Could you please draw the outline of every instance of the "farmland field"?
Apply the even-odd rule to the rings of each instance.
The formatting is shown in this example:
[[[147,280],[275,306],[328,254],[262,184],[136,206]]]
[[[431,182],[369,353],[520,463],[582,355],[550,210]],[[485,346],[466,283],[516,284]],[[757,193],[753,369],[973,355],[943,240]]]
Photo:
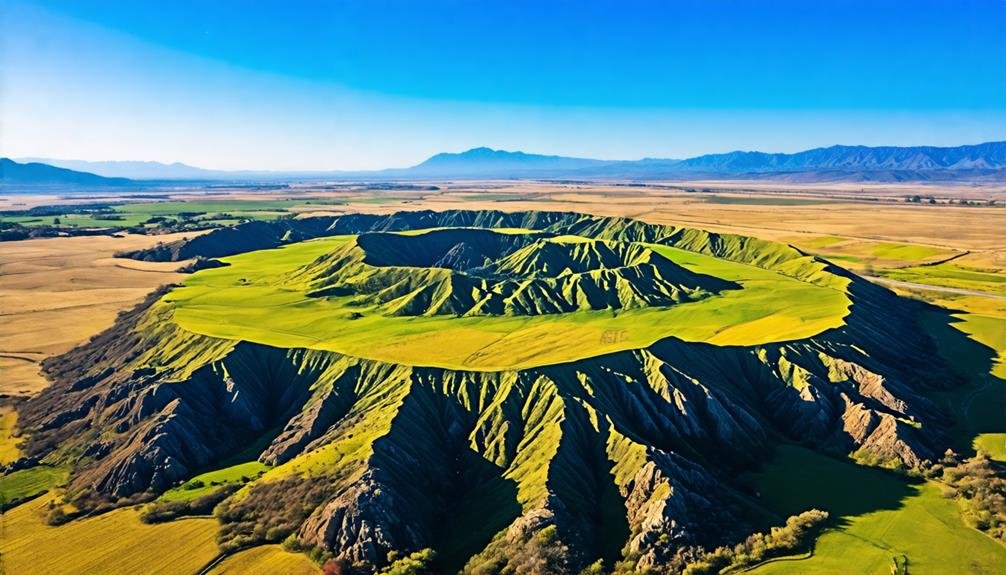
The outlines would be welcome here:
[[[286,551],[275,545],[266,545],[245,550],[228,557],[208,571],[212,575],[272,575],[281,573],[287,575],[316,575],[321,572],[319,566],[303,555]]]
[[[12,408],[5,406],[0,406],[0,465],[5,465],[17,459],[20,452],[18,448],[19,439],[15,435],[16,429],[17,413]]]
[[[157,525],[144,525],[138,519],[139,512],[133,509],[120,509],[96,517],[82,519],[60,527],[51,527],[43,523],[50,499],[42,497],[3,513],[3,536],[0,540],[0,556],[7,573],[32,573],[42,575],[55,575],[68,572],[97,575],[133,575],[137,573],[194,573],[214,559],[219,552],[213,540],[217,528],[216,521],[210,518],[185,519]]]

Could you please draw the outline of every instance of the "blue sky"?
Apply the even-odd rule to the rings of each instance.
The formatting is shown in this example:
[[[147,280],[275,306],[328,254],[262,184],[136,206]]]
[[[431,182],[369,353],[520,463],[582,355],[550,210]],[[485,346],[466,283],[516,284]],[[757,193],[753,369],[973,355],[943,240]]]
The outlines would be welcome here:
[[[357,169],[411,165],[438,151],[458,151],[477,146],[605,158],[680,157],[738,149],[793,151],[828,144],[952,145],[1006,138],[1006,0],[908,1],[789,1],[689,0],[598,2],[363,1],[357,2],[145,2],[5,0],[0,23],[0,153],[9,156],[177,161],[214,168]]]

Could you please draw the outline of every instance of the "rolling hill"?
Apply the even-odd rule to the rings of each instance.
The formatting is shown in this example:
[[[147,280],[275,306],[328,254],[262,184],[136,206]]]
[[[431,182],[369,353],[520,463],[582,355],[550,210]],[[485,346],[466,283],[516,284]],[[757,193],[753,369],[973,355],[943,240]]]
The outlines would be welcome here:
[[[911,469],[945,451],[950,420],[928,397],[964,383],[940,354],[930,332],[933,311],[790,246],[739,236],[612,218],[553,212],[448,211],[350,215],[242,224],[128,255],[142,260],[178,261],[201,255],[227,265],[199,271],[181,286],[157,292],[92,341],[44,364],[53,385],[18,408],[29,464],[72,467],[65,496],[81,513],[173,497],[196,477],[218,477],[220,541],[225,550],[278,542],[350,564],[359,573],[383,572],[395,558],[434,549],[437,572],[498,573],[542,564],[548,572],[577,573],[598,561],[641,569],[682,567],[715,546],[735,544],[754,531],[783,523],[742,478],[781,447],[796,443],[818,457],[856,456]],[[952,328],[941,344],[970,350],[976,343]]]

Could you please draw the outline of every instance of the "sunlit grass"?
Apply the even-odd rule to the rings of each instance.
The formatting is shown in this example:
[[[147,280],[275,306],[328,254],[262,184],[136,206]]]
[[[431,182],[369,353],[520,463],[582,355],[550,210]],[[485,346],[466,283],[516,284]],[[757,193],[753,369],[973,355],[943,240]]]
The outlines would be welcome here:
[[[840,325],[850,303],[839,282],[834,287],[816,285],[757,267],[664,246],[649,246],[690,270],[737,282],[741,287],[700,301],[668,307],[614,311],[592,311],[534,316],[422,317],[384,316],[379,310],[349,305],[351,297],[307,298],[306,286],[293,284],[285,277],[289,272],[336,248],[351,238],[343,236],[303,242],[277,249],[250,253],[224,258],[231,266],[201,271],[165,298],[174,309],[174,320],[186,330],[214,337],[250,341],[280,347],[304,347],[405,364],[489,370],[527,367],[563,362],[626,349],[642,348],[669,336],[724,345],[748,345],[805,338]]]

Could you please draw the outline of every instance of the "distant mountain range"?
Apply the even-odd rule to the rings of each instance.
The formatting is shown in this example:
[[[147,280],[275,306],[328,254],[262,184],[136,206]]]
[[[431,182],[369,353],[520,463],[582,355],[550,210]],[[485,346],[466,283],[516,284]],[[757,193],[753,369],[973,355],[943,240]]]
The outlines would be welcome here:
[[[47,164],[61,168],[100,175],[108,177],[116,177],[134,179],[181,179],[186,180],[205,179],[212,175],[219,175],[223,177],[234,177],[225,171],[208,170],[179,163],[166,164],[154,161],[100,161],[66,160],[30,157],[15,159],[19,162],[31,162]]]
[[[105,177],[91,173],[62,168],[43,163],[19,163],[6,158],[0,158],[0,183],[5,185],[60,186],[115,187],[130,184],[130,180],[125,178]]]
[[[48,183],[59,180],[88,185],[95,178],[128,178],[136,180],[245,181],[290,181],[432,179],[565,179],[770,179],[818,181],[1006,180],[1006,141],[952,147],[915,146],[905,147],[830,146],[791,154],[738,151],[680,159],[647,158],[629,161],[613,161],[504,151],[481,147],[458,153],[440,153],[413,167],[372,171],[308,171],[296,172],[208,170],[179,163],[167,164],[155,162],[121,161],[95,162],[38,158],[21,158],[37,162],[22,168],[5,168],[3,182],[26,184],[33,181]],[[53,169],[64,168],[62,172],[47,172],[38,166],[46,164]],[[20,165],[5,159],[5,164]]]

